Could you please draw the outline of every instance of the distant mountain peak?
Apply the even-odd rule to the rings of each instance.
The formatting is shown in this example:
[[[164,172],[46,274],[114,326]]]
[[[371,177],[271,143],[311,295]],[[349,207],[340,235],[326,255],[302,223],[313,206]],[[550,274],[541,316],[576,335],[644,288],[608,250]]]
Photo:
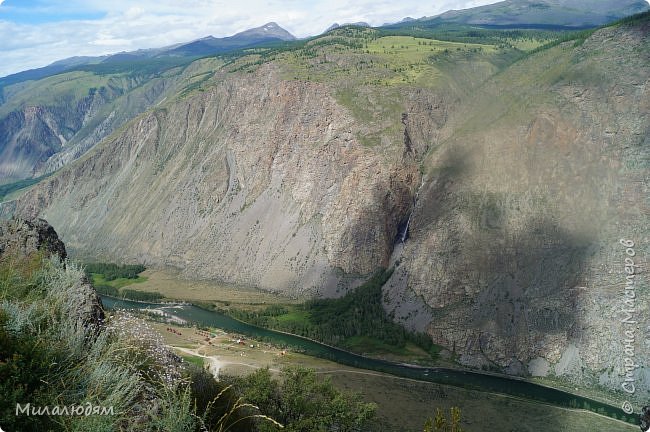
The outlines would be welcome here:
[[[296,38],[292,34],[282,27],[275,22],[269,22],[261,26],[246,30],[238,33],[233,36],[233,38],[240,37],[251,37],[260,36],[278,39],[286,41],[295,40]]]
[[[268,31],[269,30],[281,29],[284,30],[275,22],[270,22],[262,26],[263,29]]]
[[[340,27],[340,24],[339,24],[335,22],[326,29],[324,33],[326,33],[330,31]]]

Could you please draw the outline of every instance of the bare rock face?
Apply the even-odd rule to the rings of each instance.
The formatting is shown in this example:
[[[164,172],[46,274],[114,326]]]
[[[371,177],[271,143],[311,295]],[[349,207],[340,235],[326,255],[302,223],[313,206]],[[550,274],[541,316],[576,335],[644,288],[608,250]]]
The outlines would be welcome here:
[[[55,256],[64,261],[67,255],[64,243],[60,240],[55,230],[46,220],[40,219],[29,220],[14,219],[0,222],[0,258],[4,255],[26,256],[36,253],[43,252],[51,256]],[[85,325],[95,325],[103,321],[104,315],[101,301],[88,279],[84,276],[73,291],[73,298],[65,300],[67,304],[74,305],[73,311]]]
[[[74,297],[70,300],[70,304],[76,305],[73,312],[78,316],[81,322],[85,325],[92,325],[99,329],[99,324],[103,323],[105,315],[101,299],[88,278],[84,276],[79,281],[74,291]]]
[[[6,253],[11,253],[23,255],[28,255],[35,252],[44,251],[50,255],[56,255],[62,260],[66,259],[67,255],[65,246],[58,236],[53,227],[49,225],[47,221],[41,219],[27,220],[16,219],[0,222],[0,256]]]
[[[359,278],[387,265],[399,226],[412,204],[413,193],[420,180],[415,157],[404,158],[403,143],[375,148],[362,145],[356,137],[360,126],[348,110],[337,103],[330,88],[319,83],[282,80],[273,65],[266,65],[253,74],[224,74],[211,89],[142,115],[83,159],[39,185],[15,204],[16,214],[28,217],[43,216],[59,227],[68,247],[78,255],[112,261],[129,261],[182,268],[189,278],[215,278],[295,295],[338,295]]]
[[[26,84],[13,86],[8,92],[7,100],[0,102],[0,178],[5,182],[44,175],[53,172],[79,157],[112,132],[159,100],[165,92],[173,88],[174,76],[152,77],[139,75],[130,77],[112,77],[106,80],[91,74],[72,72]],[[46,82],[52,87],[70,86],[77,89],[75,95],[63,93],[41,100],[43,91],[48,88]],[[96,87],[91,87],[94,79]]]
[[[599,385],[620,390],[625,372],[626,339],[630,339],[639,365],[633,372],[638,398],[650,389],[647,361],[650,351],[642,332],[650,323],[646,273],[649,212],[647,194],[650,118],[650,57],[647,23],[640,26],[621,26],[598,31],[580,46],[564,45],[518,63],[489,82],[483,91],[454,113],[441,133],[449,138],[426,159],[426,181],[421,189],[400,263],[386,287],[386,308],[407,325],[429,333],[435,342],[455,352],[463,364],[525,375],[556,375],[582,384]],[[634,290],[627,289],[626,257],[639,266],[632,278]],[[620,321],[627,316],[622,310],[632,305],[635,324],[632,330]],[[628,257],[620,239],[635,245]],[[626,304],[626,296],[635,298]]]
[[[61,150],[63,137],[57,123],[60,121],[49,111],[41,107],[28,107],[11,112],[4,118],[0,119],[0,177],[10,179],[20,179],[31,175],[36,164],[46,159]]]

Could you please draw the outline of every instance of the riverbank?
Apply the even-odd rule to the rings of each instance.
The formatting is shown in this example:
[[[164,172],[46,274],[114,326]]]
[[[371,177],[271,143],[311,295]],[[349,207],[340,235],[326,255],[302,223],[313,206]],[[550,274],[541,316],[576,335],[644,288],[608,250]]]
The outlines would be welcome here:
[[[595,389],[584,389],[575,387],[561,381],[552,381],[545,379],[529,379],[487,371],[479,371],[462,367],[449,361],[438,361],[432,364],[414,364],[403,357],[385,358],[388,356],[372,354],[368,356],[323,343],[317,340],[276,329],[264,329],[276,335],[281,334],[295,340],[306,341],[328,349],[333,352],[342,353],[351,358],[356,358],[357,361],[344,361],[343,364],[354,366],[362,365],[364,360],[376,363],[369,369],[395,373],[376,364],[377,361],[420,371],[421,375],[413,378],[430,382],[432,377],[443,375],[448,372],[464,373],[468,376],[488,376],[512,382],[520,382],[524,385],[531,384],[538,386],[545,392],[552,393],[557,390],[559,393],[563,393],[569,397],[574,396],[575,400],[565,399],[564,407],[580,407],[587,408],[595,412],[608,412],[611,417],[618,418],[617,408],[620,402],[609,395]],[[136,302],[142,305],[169,306],[173,305],[178,306],[183,305],[201,309],[206,312],[222,315],[226,314],[229,320],[236,321],[237,326],[251,326],[247,322],[231,315],[220,308],[215,310],[214,305],[201,301],[198,305],[185,302]],[[181,324],[185,323],[186,321],[170,313],[165,312],[160,309],[148,310],[164,314],[175,322]],[[216,292],[222,289],[219,284],[211,288]],[[321,357],[332,358],[332,356],[323,356],[321,352],[316,355]],[[455,382],[455,385],[465,386],[469,384]],[[505,391],[513,397],[519,394]],[[539,402],[544,402],[547,398],[537,398]],[[633,417],[628,421],[635,421]],[[414,374],[405,374],[410,377]]]
[[[364,357],[318,343],[295,335],[291,335],[253,326],[233,319],[225,315],[192,306],[174,306],[174,314],[183,319],[201,326],[213,327],[248,335],[259,340],[271,340],[276,345],[280,345],[297,347],[306,354],[328,360],[332,360],[349,367],[358,368],[439,384],[461,387],[467,390],[476,390],[491,393],[497,393],[527,400],[538,403],[551,404],[558,407],[586,409],[596,413],[602,413],[614,419],[622,419],[634,424],[637,419],[633,416],[625,416],[619,408],[593,400],[552,388],[543,386],[527,381],[501,376],[484,374],[479,372],[444,368],[415,368],[386,361]],[[125,301],[117,303],[107,298],[107,308],[116,307],[135,309],[142,309],[142,304]]]
[[[237,321],[232,312],[236,310],[253,311],[262,311],[272,305],[293,310],[299,309],[298,301],[248,287],[235,286],[213,281],[191,281],[179,279],[177,274],[169,271],[148,270],[141,274],[147,277],[147,282],[130,286],[134,290],[155,291],[169,298],[194,301],[196,306],[211,312],[224,313]],[[362,349],[358,346],[350,349],[343,349],[339,346],[332,346],[301,335],[295,335],[316,343],[353,354],[405,365],[411,367],[421,367],[431,369],[442,368],[494,376],[514,380],[519,378],[498,373],[464,368],[455,363],[449,353],[444,351],[434,359],[425,359],[421,352],[398,355],[387,351],[377,350],[375,346]],[[532,378],[520,380],[533,383],[551,389],[555,389],[606,405],[613,405],[616,409],[621,403],[616,396],[597,388],[578,388],[560,379]],[[272,326],[261,325],[265,328],[272,328],[275,332],[295,336],[291,331],[285,332]],[[242,324],[248,324],[244,318]]]
[[[247,338],[240,343],[236,343],[241,334],[212,329],[206,342],[205,332],[198,329],[151,323],[163,336],[166,342],[180,354],[186,356],[195,355],[210,365],[210,370],[221,375],[245,375],[259,368],[267,367],[274,373],[278,373],[284,366],[299,365],[315,369],[317,374],[329,377],[336,386],[346,390],[360,392],[366,401],[377,403],[382,432],[419,432],[427,416],[435,415],[435,408],[448,409],[453,406],[462,407],[463,429],[468,432],[501,431],[555,431],[578,432],[589,431],[634,432],[637,427],[583,410],[572,410],[523,400],[518,398],[427,382],[349,367],[333,362],[284,349],[260,340]],[[166,330],[171,326],[176,332]]]

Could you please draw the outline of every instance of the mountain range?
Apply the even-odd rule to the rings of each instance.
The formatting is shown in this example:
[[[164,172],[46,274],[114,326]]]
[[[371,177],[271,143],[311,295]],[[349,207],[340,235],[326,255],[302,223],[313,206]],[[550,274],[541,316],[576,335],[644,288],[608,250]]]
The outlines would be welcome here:
[[[58,61],[46,67],[18,73],[0,79],[0,184],[36,177],[53,172],[69,162],[76,159],[125,122],[164,98],[168,91],[173,92],[175,88],[172,83],[178,71],[199,57],[225,55],[256,46],[291,43],[295,37],[275,23],[270,23],[223,38],[207,37],[193,41],[155,49],[147,49],[97,57],[75,57]],[[435,17],[416,20],[407,18],[384,27],[388,31],[419,33],[460,26],[461,32],[465,30],[462,26],[541,27],[553,27],[557,29],[592,27],[650,8],[644,0],[609,1],[591,0],[568,1],[562,0],[507,0],[495,4],[459,11],[450,11]],[[51,98],[43,97],[42,92],[46,86],[53,95]],[[340,27],[335,23],[326,32]],[[97,79],[113,74],[109,80]],[[365,22],[350,25],[367,26]],[[129,71],[128,78],[124,78],[125,71]],[[439,37],[450,37],[439,33]]]
[[[620,1],[602,0],[505,0],[497,3],[461,10],[452,10],[436,16],[423,18],[416,20],[406,18],[404,21],[387,26],[392,27],[419,25],[428,26],[445,23],[509,27],[520,26],[544,28],[553,27],[562,27],[585,28],[603,25],[626,16],[646,11],[650,8],[646,0],[624,0]]]
[[[192,57],[216,40],[211,39],[174,47],[172,51],[193,54],[154,56],[144,60],[78,65],[72,70],[38,80],[4,85],[0,110],[0,172],[5,180],[50,174],[33,186],[14,188],[0,206],[2,216],[44,217],[57,229],[71,256],[90,261],[142,263],[155,268],[177,268],[183,277],[214,279],[304,298],[342,296],[385,267],[394,271],[382,290],[383,305],[393,319],[430,336],[446,358],[467,367],[560,380],[567,385],[617,390],[625,347],[621,344],[620,303],[625,278],[623,238],[641,244],[648,238],[647,172],[650,129],[650,14],[644,13],[580,33],[535,25],[584,27],[586,19],[550,20],[568,7],[566,1],[543,2],[509,1],[429,20],[409,21],[384,29],[344,26],[314,38],[201,58]],[[650,388],[650,371],[641,367],[634,371],[638,403]],[[508,13],[505,20],[484,19],[489,10],[495,17],[514,5],[540,15]],[[638,300],[638,326],[650,326],[647,301]],[[613,1],[595,9],[592,23],[611,15]],[[277,40],[290,37],[272,25]],[[490,27],[514,22],[518,25],[505,29]],[[259,38],[259,29],[247,36]]]
[[[260,44],[296,40],[294,36],[274,22],[270,22],[260,27],[249,29],[228,37],[218,38],[211,36],[192,41],[159,48],[147,49],[101,56],[79,56],[57,61],[45,67],[21,72],[0,78],[0,87],[30,80],[39,79],[66,71],[79,66],[115,62],[125,62],[166,57],[194,57],[220,54]]]

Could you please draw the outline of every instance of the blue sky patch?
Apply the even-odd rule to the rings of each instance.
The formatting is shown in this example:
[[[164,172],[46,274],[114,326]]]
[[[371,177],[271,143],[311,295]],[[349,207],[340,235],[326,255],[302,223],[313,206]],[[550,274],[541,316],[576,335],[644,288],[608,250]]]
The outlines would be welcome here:
[[[84,10],[54,1],[40,0],[5,0],[0,3],[0,20],[12,22],[20,24],[31,24],[35,25],[53,22],[57,22],[79,20],[95,20],[103,18],[106,14],[98,11]]]

